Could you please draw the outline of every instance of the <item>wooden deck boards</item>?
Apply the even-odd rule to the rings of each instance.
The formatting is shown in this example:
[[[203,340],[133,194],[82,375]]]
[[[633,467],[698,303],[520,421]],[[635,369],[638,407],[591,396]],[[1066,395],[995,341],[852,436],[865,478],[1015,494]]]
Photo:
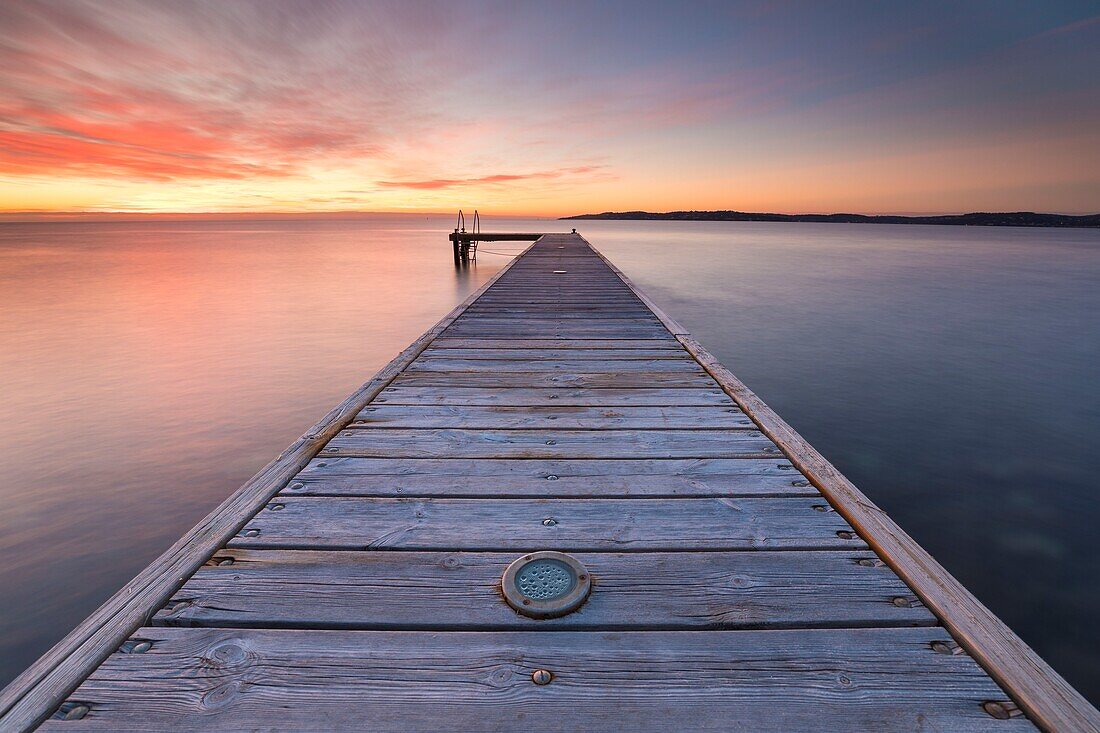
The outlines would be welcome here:
[[[993,682],[968,658],[929,653],[929,644],[946,636],[938,629],[872,629],[712,632],[404,632],[143,628],[155,652],[113,655],[77,693],[96,702],[98,713],[77,721],[49,721],[44,730],[182,731],[187,730],[399,731],[409,733],[448,731],[765,731],[1017,731],[1031,728],[1023,718],[1005,721],[990,718],[975,701],[999,694]],[[531,683],[535,669],[553,670],[554,681],[542,687]]]
[[[180,574],[116,653],[102,655],[43,730],[359,730],[386,731],[749,730],[760,731],[911,730],[1002,731],[1034,729],[1028,718],[995,719],[982,705],[1010,699],[969,654],[961,653],[916,592],[885,563],[821,493],[772,438],[730,393],[729,381],[706,359],[578,235],[545,235],[509,267],[486,291],[416,343],[361,399],[353,399],[276,488],[251,498],[253,509],[232,519],[195,571]],[[519,554],[545,548],[577,553],[593,575],[593,594],[579,612],[540,622],[517,614],[500,598],[499,575]],[[532,684],[536,668],[552,672],[550,685]]]
[[[155,618],[157,625],[242,627],[275,625],[290,628],[477,630],[541,630],[552,628],[603,630],[930,626],[937,621],[921,604],[895,604],[894,598],[908,598],[912,592],[870,552],[729,552],[577,553],[599,582],[599,589],[579,611],[558,619],[536,620],[517,614],[501,601],[496,586],[515,553],[249,550],[231,549],[219,552],[211,562],[197,572]]]

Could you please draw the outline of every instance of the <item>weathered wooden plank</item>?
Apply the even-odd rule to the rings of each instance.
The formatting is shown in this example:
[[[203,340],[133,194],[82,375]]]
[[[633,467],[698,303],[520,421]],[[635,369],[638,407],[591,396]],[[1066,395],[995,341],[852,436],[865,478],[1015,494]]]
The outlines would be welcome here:
[[[224,550],[197,572],[153,619],[156,625],[189,626],[453,630],[568,629],[827,628],[934,625],[938,622],[923,606],[894,603],[912,596],[908,588],[871,552],[645,553],[578,554],[592,576],[596,588],[580,610],[560,619],[536,620],[516,613],[502,598],[497,584],[516,553],[270,551]]]
[[[665,330],[647,326],[626,325],[621,326],[555,323],[529,324],[511,323],[507,324],[467,323],[448,330],[446,335],[454,337],[475,337],[514,338],[521,339],[555,337],[566,338],[632,339],[660,337]]]
[[[434,429],[430,430],[362,427],[340,431],[319,454],[324,457],[335,456],[429,458],[687,458],[780,456],[780,450],[756,429],[714,430],[635,430],[625,429],[583,430],[579,429],[553,430]]]
[[[763,459],[719,459],[603,460],[326,458],[313,460],[283,489],[283,495],[325,495],[403,497],[579,497],[602,498],[701,496],[819,496],[787,460]]]
[[[573,319],[554,316],[539,317],[535,316],[518,317],[479,315],[457,320],[451,330],[455,331],[467,328],[515,330],[534,328],[550,329],[557,328],[579,331],[607,331],[613,333],[621,333],[620,338],[631,337],[622,334],[633,331],[643,331],[661,335],[665,330],[658,319],[633,317],[621,318],[602,317],[598,319],[583,318]]]
[[[524,304],[500,301],[495,303],[484,303],[473,306],[466,312],[465,317],[471,319],[490,317],[499,319],[528,318],[591,319],[596,316],[602,318],[607,317],[615,319],[636,318],[648,321],[654,320],[652,313],[640,301],[632,304],[607,302],[608,303],[560,303],[552,309],[546,304]]]
[[[713,406],[703,407],[646,407],[502,406],[411,405],[372,404],[361,411],[347,427],[501,429],[609,429],[613,428],[644,429],[728,429],[755,428],[755,424],[738,408]]]
[[[661,387],[675,389],[713,389],[717,384],[708,376],[698,376],[694,373],[676,374],[655,372],[611,373],[566,372],[553,374],[538,371],[506,374],[455,372],[432,372],[404,373],[394,381],[395,386],[426,387],[430,386],[453,387],[525,388],[542,389],[557,387],[565,387],[599,389],[608,388],[621,389]]]
[[[677,359],[617,360],[567,359],[542,359],[535,361],[528,359],[484,359],[438,358],[418,359],[405,370],[409,374],[424,372],[472,372],[479,373],[483,370],[492,373],[529,373],[535,368],[549,373],[596,372],[619,374],[629,372],[676,374],[700,374],[698,364],[693,360]]]
[[[628,329],[645,329],[663,330],[659,320],[651,316],[647,317],[627,314],[602,314],[597,318],[583,313],[571,314],[563,312],[549,316],[506,314],[484,314],[468,315],[456,321],[455,328],[496,326],[510,328],[545,327],[566,327],[572,329],[603,329],[607,330]]]
[[[539,318],[530,317],[522,318],[508,317],[492,318],[485,315],[459,321],[449,330],[450,334],[465,330],[480,331],[522,332],[531,330],[552,332],[557,331],[566,331],[579,334],[594,334],[607,333],[612,335],[603,338],[635,338],[650,335],[654,336],[662,334],[665,330],[656,319],[623,318],[617,319],[603,317],[599,319]]]
[[[547,338],[525,339],[463,338],[441,337],[432,342],[432,349],[604,349],[653,349],[672,350],[679,353],[683,352],[683,346],[669,334],[663,338],[655,339],[569,339]]]
[[[495,349],[475,348],[430,348],[422,353],[419,361],[449,359],[478,360],[535,360],[540,361],[581,360],[609,361],[630,360],[677,360],[696,364],[687,352],[669,349],[641,348],[502,348]]]
[[[715,385],[701,388],[666,388],[662,389],[630,388],[621,389],[611,388],[503,388],[436,386],[421,387],[397,385],[388,387],[374,400],[373,404],[520,406],[537,406],[542,405],[616,407],[643,406],[709,406],[736,407],[736,403]]]
[[[467,311],[466,316],[497,315],[509,314],[545,316],[551,314],[560,317],[589,317],[593,314],[628,315],[649,319],[653,317],[652,312],[636,299],[632,302],[626,301],[585,299],[585,301],[573,300],[562,302],[559,297],[557,304],[553,306],[544,302],[529,303],[516,298],[500,300],[484,301],[474,305]]]
[[[493,327],[465,326],[448,332],[448,336],[478,338],[512,338],[518,340],[536,338],[564,338],[569,339],[586,338],[609,339],[619,338],[628,339],[657,337],[661,333],[654,329],[617,328],[542,327],[544,326],[518,327],[501,326]]]
[[[550,549],[580,551],[804,549],[863,548],[863,544],[837,514],[813,508],[821,503],[811,498],[631,499],[497,499],[401,499],[285,496],[255,516],[227,546],[258,549],[460,549],[490,551]]]
[[[589,307],[620,306],[631,308],[636,307],[639,303],[638,299],[632,296],[625,298],[604,297],[574,294],[565,301],[564,294],[555,293],[550,295],[540,296],[529,296],[514,295],[502,297],[487,295],[478,304],[480,308],[509,307],[520,307],[541,308],[549,310],[572,309],[583,309]]]
[[[403,733],[527,730],[549,733],[584,730],[680,731],[693,730],[743,730],[756,732],[922,730],[959,732],[1032,730],[1026,719],[996,720],[983,712],[982,702],[1004,696],[969,656],[934,653],[930,644],[947,638],[941,629],[929,628],[753,631],[478,633],[145,628],[135,636],[153,643],[146,654],[114,654],[71,698],[88,703],[91,712],[79,721],[49,721],[43,731],[256,730],[330,731],[335,729]],[[532,684],[533,671],[547,669],[554,678],[546,685]]]

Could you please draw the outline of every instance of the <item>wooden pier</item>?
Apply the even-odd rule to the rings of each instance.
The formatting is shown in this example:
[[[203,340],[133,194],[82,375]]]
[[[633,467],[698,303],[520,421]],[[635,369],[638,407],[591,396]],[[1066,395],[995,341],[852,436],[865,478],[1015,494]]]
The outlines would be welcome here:
[[[1100,714],[809,445],[578,235],[543,235],[480,291],[436,325],[263,470],[2,693],[0,729],[59,731],[692,731],[947,731],[1100,730]],[[541,549],[568,553],[591,572],[591,593],[580,609],[558,618],[536,619],[515,611],[501,595],[501,576],[512,561]]]
[[[457,229],[448,235],[452,245],[454,260],[456,264],[468,262],[476,253],[477,243],[485,241],[493,242],[502,241],[515,242],[534,241],[543,235],[536,233],[509,233],[469,232]]]

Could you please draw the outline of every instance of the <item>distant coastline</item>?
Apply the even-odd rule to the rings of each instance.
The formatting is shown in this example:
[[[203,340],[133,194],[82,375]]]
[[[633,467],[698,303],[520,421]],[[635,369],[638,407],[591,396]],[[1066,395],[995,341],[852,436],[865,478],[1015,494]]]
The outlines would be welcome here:
[[[1014,212],[992,213],[979,212],[955,215],[911,216],[889,215],[866,215],[846,213],[824,214],[796,214],[756,213],[727,210],[714,211],[677,211],[657,213],[643,211],[609,212],[562,217],[562,220],[648,220],[703,221],[782,222],[960,225],[969,226],[1060,227],[1100,227],[1100,214],[1082,215],[1072,215],[1026,212]]]

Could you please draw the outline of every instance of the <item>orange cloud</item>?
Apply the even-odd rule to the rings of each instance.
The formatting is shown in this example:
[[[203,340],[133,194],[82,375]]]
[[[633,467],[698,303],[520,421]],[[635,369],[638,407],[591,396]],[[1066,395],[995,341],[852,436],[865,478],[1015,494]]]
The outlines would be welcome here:
[[[568,176],[580,176],[589,174],[599,171],[602,166],[578,166],[570,168],[517,174],[495,174],[471,178],[455,179],[441,179],[386,181],[378,181],[377,185],[393,188],[404,188],[426,190],[444,189],[457,187],[490,184],[498,184],[525,180],[556,179]]]

